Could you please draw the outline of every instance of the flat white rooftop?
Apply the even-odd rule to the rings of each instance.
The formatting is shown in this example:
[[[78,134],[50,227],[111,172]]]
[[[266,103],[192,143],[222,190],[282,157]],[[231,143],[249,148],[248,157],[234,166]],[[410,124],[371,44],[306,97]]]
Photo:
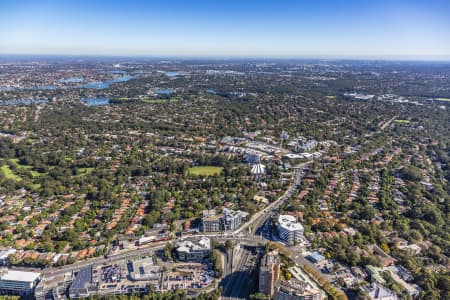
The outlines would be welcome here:
[[[7,272],[2,275],[0,275],[0,280],[16,281],[21,282],[33,282],[40,277],[40,273],[34,272],[16,271],[12,270],[8,270]]]
[[[303,228],[302,224],[298,223],[295,217],[294,216],[286,215],[280,215],[278,219],[278,221],[281,227],[285,229],[290,231],[299,230],[303,230]]]

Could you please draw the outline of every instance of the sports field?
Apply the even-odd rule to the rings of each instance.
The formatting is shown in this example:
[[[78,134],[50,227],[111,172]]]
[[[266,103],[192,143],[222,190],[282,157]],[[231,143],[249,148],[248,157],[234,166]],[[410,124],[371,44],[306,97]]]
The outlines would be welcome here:
[[[191,167],[188,171],[189,174],[203,176],[208,176],[217,175],[219,174],[223,171],[223,167],[209,166],[197,166],[195,167]]]

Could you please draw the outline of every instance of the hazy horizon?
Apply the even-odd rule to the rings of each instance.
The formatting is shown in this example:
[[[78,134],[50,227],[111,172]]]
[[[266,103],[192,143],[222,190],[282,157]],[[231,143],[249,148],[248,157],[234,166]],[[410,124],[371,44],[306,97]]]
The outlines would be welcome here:
[[[437,57],[429,56],[420,56],[414,57],[408,56],[390,57],[392,56],[372,57],[363,57],[327,56],[294,56],[290,57],[270,56],[249,56],[199,55],[184,56],[182,55],[144,55],[122,54],[118,55],[114,54],[94,54],[90,53],[74,54],[48,53],[43,53],[39,54],[33,53],[25,53],[21,54],[9,53],[0,53],[0,59],[11,58],[31,59],[52,58],[62,58],[67,59],[71,58],[78,59],[126,59],[149,60],[191,60],[234,61],[246,60],[263,61],[320,61],[369,61],[392,62],[435,62],[450,63],[450,56]]]
[[[51,55],[204,58],[253,58],[308,59],[420,60],[445,61],[450,60],[450,2],[439,0],[424,1],[412,0],[348,1],[342,2],[322,0],[313,3],[296,1],[211,1],[196,0],[186,3],[180,0],[164,1],[109,1],[105,3],[100,1],[13,1],[8,0],[0,2],[0,55]]]

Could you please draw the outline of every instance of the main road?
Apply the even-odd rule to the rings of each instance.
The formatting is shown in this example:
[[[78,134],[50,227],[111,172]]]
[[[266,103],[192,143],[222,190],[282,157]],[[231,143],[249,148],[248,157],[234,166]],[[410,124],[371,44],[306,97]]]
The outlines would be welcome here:
[[[255,233],[260,226],[264,224],[274,211],[278,209],[285,201],[291,197],[300,184],[305,174],[303,170],[305,167],[312,163],[312,161],[307,161],[309,162],[302,163],[296,166],[294,170],[294,177],[293,182],[288,188],[282,196],[281,196],[275,201],[271,203],[266,207],[262,210],[254,214],[249,220],[239,228],[232,233],[236,236],[238,235],[247,234],[251,235]]]
[[[164,248],[167,242],[158,242],[132,250],[117,254],[106,257],[101,256],[81,261],[78,261],[72,264],[67,265],[60,267],[56,267],[46,268],[42,270],[42,274],[55,276],[56,275],[61,275],[68,272],[72,272],[74,270],[78,270],[84,267],[92,265],[98,265],[106,263],[110,263],[121,260],[133,258],[139,256],[151,255],[156,251]]]
[[[112,263],[119,260],[130,259],[140,256],[151,255],[156,251],[164,248],[167,242],[168,241],[164,241],[139,247],[139,248],[120,253],[106,257],[102,256],[98,257],[90,258],[86,260],[78,261],[72,264],[59,267],[53,267],[42,269],[42,273],[46,275],[61,275],[68,272],[72,272],[74,270],[78,270],[84,267],[92,265],[98,265],[106,263]],[[243,242],[250,245],[256,245],[267,240],[260,237],[247,235],[237,236],[216,233],[214,234],[202,234],[184,237],[184,239],[198,239],[201,237],[206,237],[213,238],[224,241],[227,240],[231,240],[239,242]],[[30,268],[22,268],[18,267],[13,269],[26,270],[30,270]]]

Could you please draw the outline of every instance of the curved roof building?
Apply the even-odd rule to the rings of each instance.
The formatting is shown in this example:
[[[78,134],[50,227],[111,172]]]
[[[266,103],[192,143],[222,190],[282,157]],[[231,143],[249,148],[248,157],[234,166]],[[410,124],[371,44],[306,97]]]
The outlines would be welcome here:
[[[304,227],[300,224],[294,216],[286,215],[280,215],[278,219],[278,234],[280,238],[287,243],[291,245],[300,242],[303,238]]]
[[[252,167],[252,171],[251,171],[253,175],[261,175],[265,174],[266,167],[265,166],[265,165],[258,163],[259,164],[254,164]]]

